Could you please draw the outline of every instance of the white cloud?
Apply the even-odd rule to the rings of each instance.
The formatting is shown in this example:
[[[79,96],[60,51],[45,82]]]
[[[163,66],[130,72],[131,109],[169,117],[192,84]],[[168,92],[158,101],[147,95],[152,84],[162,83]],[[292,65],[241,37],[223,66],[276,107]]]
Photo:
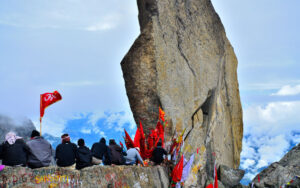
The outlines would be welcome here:
[[[244,170],[245,169],[255,164],[255,160],[251,159],[247,159],[244,161],[243,162],[241,166]]]
[[[63,134],[63,131],[65,127],[67,121],[64,119],[60,117],[50,117],[52,118],[46,117],[48,118],[43,118],[42,123],[42,134],[45,133],[47,133],[54,136],[59,137]],[[33,119],[33,122],[37,130],[40,130],[40,124],[39,120],[34,121]]]
[[[89,26],[85,28],[85,30],[90,31],[102,31],[109,30],[115,28],[119,24],[120,20],[120,15],[116,14],[112,14],[107,16],[106,16],[101,20],[100,21]]]
[[[286,85],[281,88],[278,92],[272,94],[272,95],[279,96],[289,96],[296,95],[300,94],[300,84],[298,85],[293,86],[289,85]]]
[[[91,134],[91,131],[93,130],[89,129],[88,129],[84,127],[84,128],[81,129],[81,132],[85,134]]]
[[[92,25],[86,28],[87,31],[101,31],[113,29],[116,25],[112,23],[105,23],[99,22],[101,23],[98,23],[94,25]]]
[[[257,135],[266,135],[275,136],[282,133],[289,133],[293,130],[300,130],[299,121],[300,123],[300,118],[299,114],[300,108],[300,101],[292,101],[288,102],[273,102],[269,103],[265,106],[258,105],[249,107],[244,111],[245,131],[246,134]]]
[[[296,133],[300,132],[300,125],[299,127],[300,118],[299,114],[300,108],[300,101],[291,101],[287,102],[281,101],[283,102],[271,102],[265,105],[254,105],[247,107],[244,111],[244,132],[243,149],[241,155],[241,168],[245,169],[247,172],[244,178],[250,180],[259,172],[259,169],[266,167],[272,163],[280,160],[290,147],[291,140],[296,144],[299,137]]]
[[[125,125],[129,125],[129,129],[132,130],[136,127],[131,111],[126,111],[128,110],[121,112],[108,112],[106,113],[102,111],[103,112],[96,112],[89,116],[89,120],[88,122],[92,124],[95,129],[97,129],[97,122],[101,119],[105,119],[105,122],[104,122],[108,128],[112,128],[116,131],[121,132],[124,130],[125,126]]]

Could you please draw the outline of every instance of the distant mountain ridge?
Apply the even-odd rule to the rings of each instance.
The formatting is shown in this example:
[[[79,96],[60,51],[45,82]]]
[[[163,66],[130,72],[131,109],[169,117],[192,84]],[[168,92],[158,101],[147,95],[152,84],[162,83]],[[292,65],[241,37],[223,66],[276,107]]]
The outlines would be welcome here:
[[[3,143],[5,140],[5,136],[8,132],[12,131],[16,133],[19,136],[23,138],[24,138],[25,141],[30,139],[31,134],[32,130],[34,130],[36,129],[34,125],[30,119],[26,118],[24,118],[20,120],[16,120],[9,117],[5,115],[0,114],[0,143]]]

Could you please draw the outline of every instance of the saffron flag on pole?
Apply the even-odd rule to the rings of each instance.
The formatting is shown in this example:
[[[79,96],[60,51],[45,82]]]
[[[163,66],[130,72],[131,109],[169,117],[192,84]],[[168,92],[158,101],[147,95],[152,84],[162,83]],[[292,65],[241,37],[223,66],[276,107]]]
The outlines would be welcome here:
[[[165,117],[164,119],[165,113],[161,108],[160,106],[159,108],[159,120],[163,120],[161,121],[165,122]]]
[[[62,98],[59,92],[57,91],[52,92],[54,93],[45,93],[40,95],[40,122],[41,122],[44,115],[45,109],[52,104],[62,99]]]

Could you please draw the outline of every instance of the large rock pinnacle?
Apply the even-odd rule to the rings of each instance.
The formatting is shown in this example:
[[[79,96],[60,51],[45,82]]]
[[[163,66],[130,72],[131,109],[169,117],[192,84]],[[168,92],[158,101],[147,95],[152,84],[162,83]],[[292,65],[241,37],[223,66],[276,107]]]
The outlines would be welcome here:
[[[242,147],[243,127],[242,114],[237,77],[237,60],[232,47],[226,36],[224,28],[219,17],[216,13],[210,0],[138,0],[139,18],[141,33],[121,63],[124,76],[127,93],[132,111],[136,122],[142,121],[146,133],[157,125],[158,113],[158,107],[161,106],[167,114],[168,126],[168,139],[175,131],[179,132],[187,127],[184,151],[187,157],[198,149],[199,153],[196,157],[193,167],[193,172],[195,176],[191,176],[188,180],[189,184],[204,184],[204,176],[212,176],[213,164],[216,159],[218,164],[223,164],[236,169],[240,162],[240,154]],[[202,174],[200,179],[196,175],[198,171]]]

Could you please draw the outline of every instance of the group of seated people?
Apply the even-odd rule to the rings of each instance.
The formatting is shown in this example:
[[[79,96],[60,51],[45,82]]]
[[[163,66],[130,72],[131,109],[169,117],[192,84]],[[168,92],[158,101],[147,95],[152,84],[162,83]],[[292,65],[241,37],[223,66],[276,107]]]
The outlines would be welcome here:
[[[56,147],[54,159],[53,158],[53,152],[51,144],[41,136],[39,132],[35,130],[33,130],[29,141],[25,142],[22,138],[17,136],[13,131],[6,134],[4,143],[0,145],[0,159],[2,159],[2,164],[9,166],[27,166],[31,168],[37,168],[46,167],[56,163],[57,166],[62,167],[76,168],[78,170],[89,166],[102,164],[103,165],[132,165],[140,163],[143,167],[145,165],[140,154],[140,149],[137,147],[131,147],[126,151],[116,143],[114,139],[109,139],[109,144],[107,147],[105,138],[101,138],[100,141],[93,144],[91,150],[85,145],[84,139],[79,139],[77,144],[71,143],[69,134],[63,134],[61,137],[61,143]],[[161,146],[161,142],[158,142],[157,146],[154,150],[151,159],[155,165],[160,165],[164,160],[164,155],[168,154]]]

